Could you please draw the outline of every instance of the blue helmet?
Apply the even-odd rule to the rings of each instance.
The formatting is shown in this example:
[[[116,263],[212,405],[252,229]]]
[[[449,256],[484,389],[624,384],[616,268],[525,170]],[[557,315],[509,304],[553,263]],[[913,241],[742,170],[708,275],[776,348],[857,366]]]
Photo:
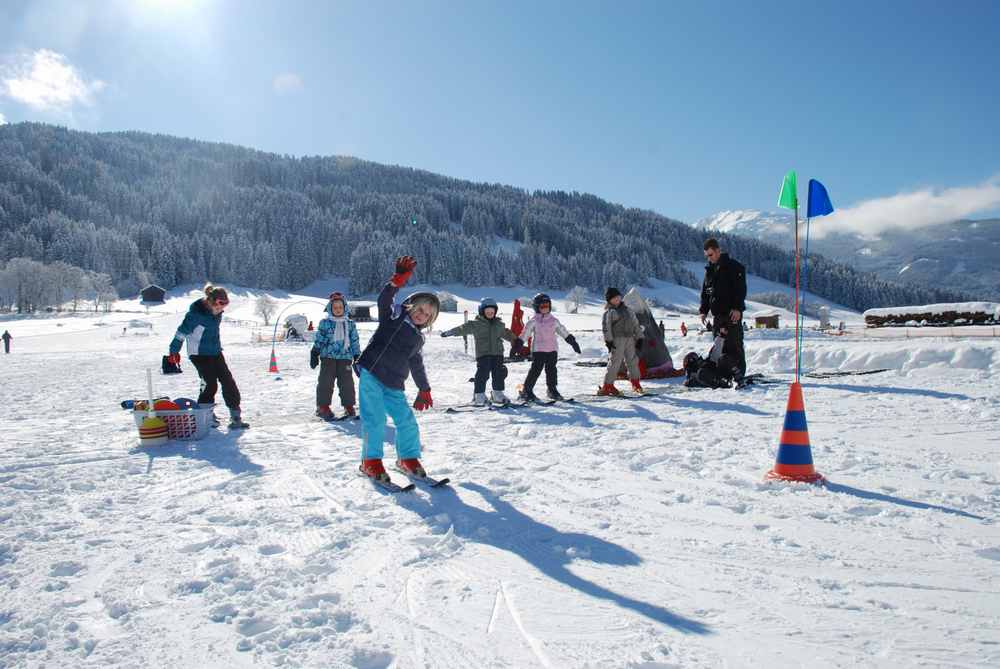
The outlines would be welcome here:
[[[491,307],[495,309],[495,315],[499,310],[498,304],[495,299],[487,297],[488,298],[482,298],[478,309],[478,313],[485,318],[485,314],[484,312],[486,308]]]

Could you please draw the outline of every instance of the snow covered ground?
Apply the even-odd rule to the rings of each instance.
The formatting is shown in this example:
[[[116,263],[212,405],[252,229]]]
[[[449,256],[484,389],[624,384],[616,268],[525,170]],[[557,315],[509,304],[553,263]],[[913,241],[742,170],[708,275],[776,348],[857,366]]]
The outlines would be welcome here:
[[[806,369],[892,371],[803,382],[813,455],[827,487],[764,483],[781,431],[788,385],[762,385],[742,391],[681,390],[675,381],[645,382],[660,397],[493,412],[445,414],[442,408],[469,401],[474,363],[458,339],[427,338],[426,359],[436,407],[419,418],[427,468],[454,481],[452,488],[389,497],[356,476],[360,425],[313,420],[315,380],[305,345],[279,344],[280,381],[267,374],[270,346],[250,343],[250,329],[227,323],[222,335],[252,429],[240,434],[217,429],[203,440],[140,450],[132,417],[118,401],[145,396],[145,367],[156,368],[189,299],[184,296],[152,311],[153,336],[121,335],[133,313],[1,320],[14,336],[12,355],[1,357],[0,408],[0,666],[353,667],[622,667],[869,666],[994,667],[1000,665],[1000,438],[1000,340],[945,339],[878,341],[807,334],[803,358]],[[747,341],[751,369],[788,381],[794,357],[789,331],[750,331]],[[587,360],[602,355],[597,301],[577,316],[566,315],[556,295],[560,319],[578,334]],[[567,396],[593,392],[603,370],[572,365],[577,356],[563,346],[559,387]],[[156,394],[195,397],[198,377],[185,358],[181,376],[154,376]],[[682,317],[664,319],[675,360],[710,343],[675,331]],[[535,291],[451,288],[467,305],[487,291],[506,301]],[[232,317],[252,319],[252,293],[233,291]],[[509,390],[522,380],[527,365],[510,364]],[[461,314],[444,314],[437,330],[459,323]],[[664,299],[687,289],[661,287]],[[359,325],[365,342],[374,324]]]

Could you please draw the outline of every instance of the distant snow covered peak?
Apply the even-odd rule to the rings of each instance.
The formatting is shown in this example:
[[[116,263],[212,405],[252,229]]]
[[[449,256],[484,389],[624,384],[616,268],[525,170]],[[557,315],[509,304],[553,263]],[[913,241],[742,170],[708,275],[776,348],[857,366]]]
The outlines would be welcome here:
[[[704,229],[765,239],[776,237],[783,237],[792,233],[793,221],[791,214],[778,211],[765,211],[750,209],[743,210],[730,210],[722,211],[702,219],[696,223],[696,227]]]

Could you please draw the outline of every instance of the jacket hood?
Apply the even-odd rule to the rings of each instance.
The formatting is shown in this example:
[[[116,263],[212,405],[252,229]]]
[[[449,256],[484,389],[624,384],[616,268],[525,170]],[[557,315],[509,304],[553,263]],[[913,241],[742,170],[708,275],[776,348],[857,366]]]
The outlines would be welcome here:
[[[344,306],[344,318],[350,319],[350,310],[348,301],[344,298],[342,299]],[[324,308],[325,313],[331,317],[334,317],[332,310],[332,301],[328,300],[325,309]]]

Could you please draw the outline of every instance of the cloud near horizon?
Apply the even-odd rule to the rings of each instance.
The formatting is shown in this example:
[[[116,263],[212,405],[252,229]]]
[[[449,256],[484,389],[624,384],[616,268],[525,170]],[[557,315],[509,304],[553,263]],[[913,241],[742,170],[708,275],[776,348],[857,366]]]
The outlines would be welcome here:
[[[102,80],[86,81],[77,68],[70,63],[64,55],[47,49],[41,49],[33,52],[21,54],[6,62],[0,70],[0,94],[39,111],[50,111],[67,112],[77,105],[92,106],[95,102],[95,96],[107,86]]]
[[[0,125],[4,125],[6,123],[6,119],[3,113],[0,113]]]
[[[824,224],[812,226],[812,235],[820,237],[828,233],[850,231],[871,234],[893,227],[912,229],[956,221],[978,213],[990,211],[1000,207],[1000,174],[978,185],[939,189],[926,189],[868,200],[847,208],[838,210],[823,219]]]
[[[292,72],[287,72],[276,75],[272,81],[273,90],[277,93],[282,94],[300,90],[305,86],[301,76]]]

